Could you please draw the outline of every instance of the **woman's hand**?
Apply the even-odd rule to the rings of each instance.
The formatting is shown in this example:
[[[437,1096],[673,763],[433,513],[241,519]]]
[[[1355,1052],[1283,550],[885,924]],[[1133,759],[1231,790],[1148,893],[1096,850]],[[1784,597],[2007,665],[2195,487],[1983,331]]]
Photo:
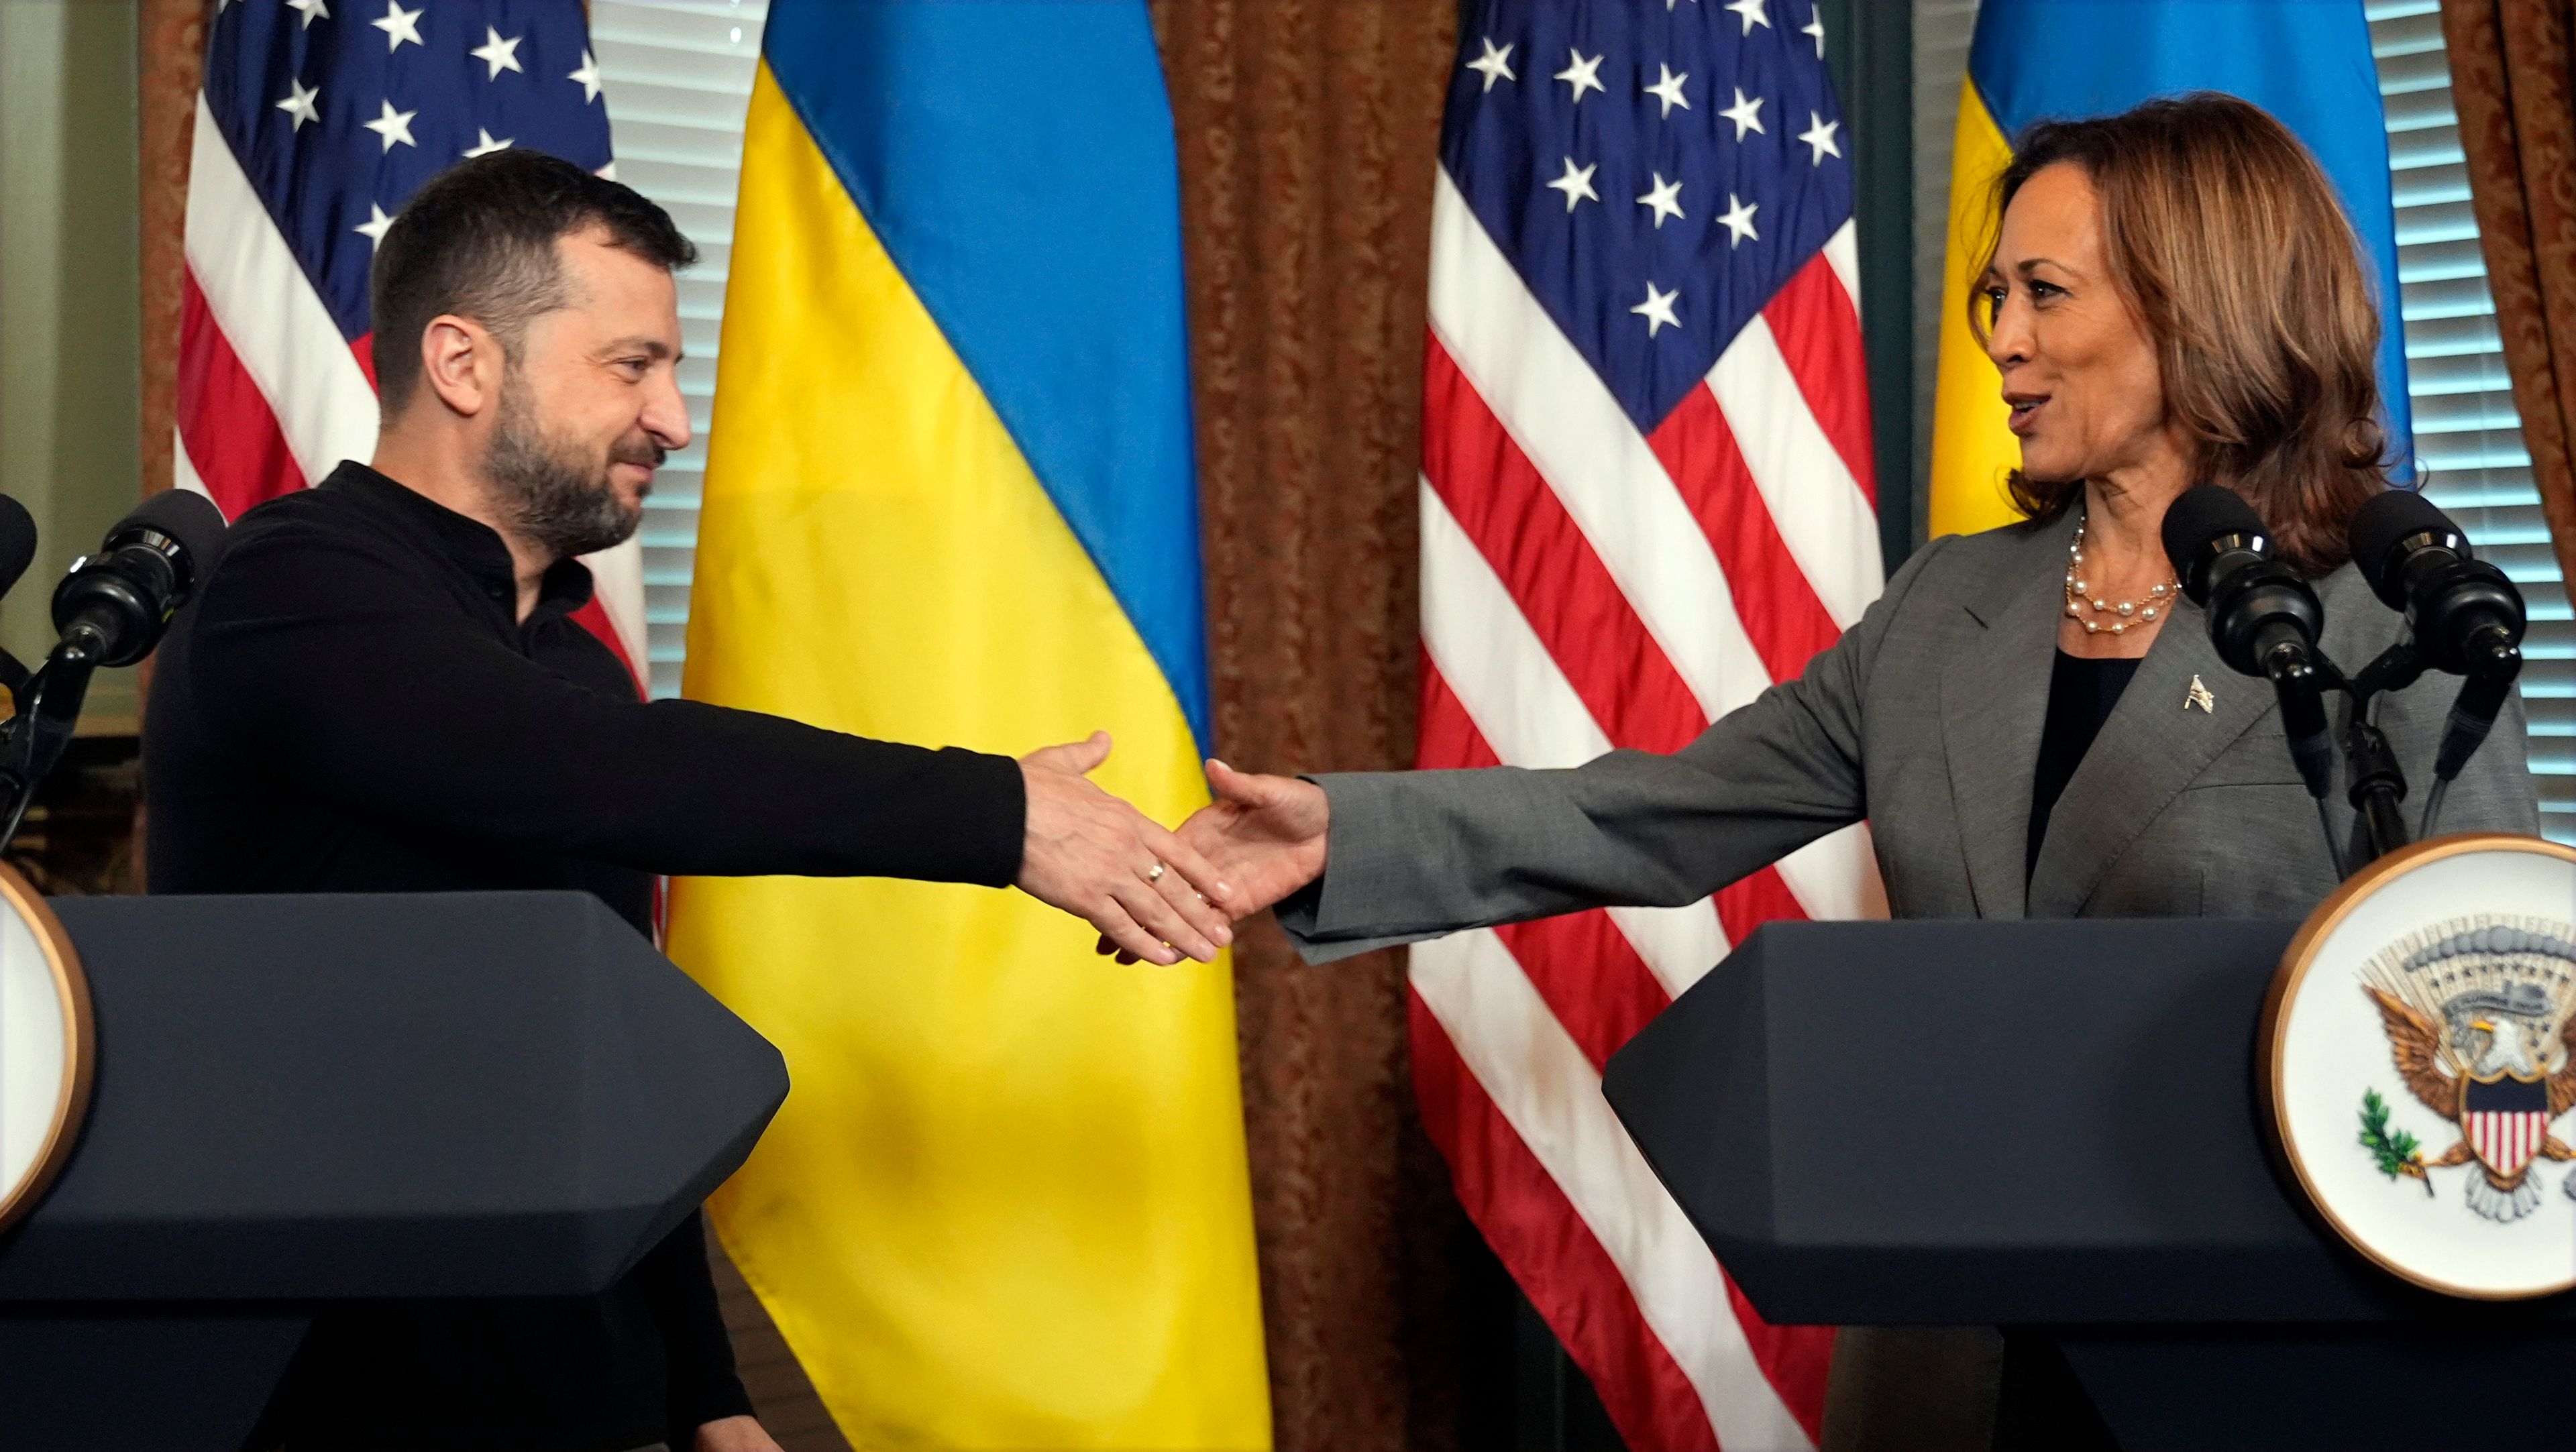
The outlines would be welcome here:
[[[698,1427],[694,1440],[694,1452],[782,1452],[779,1446],[767,1433],[754,1416],[742,1415],[707,1422]]]
[[[1178,830],[1179,841],[1194,850],[1232,890],[1222,906],[1236,920],[1269,906],[1318,879],[1325,869],[1330,807],[1321,787],[1293,777],[1241,773],[1212,758],[1205,765],[1215,801],[1191,816]],[[1121,961],[1135,961],[1104,936],[1097,950],[1118,953]]]
[[[1236,891],[1224,908],[1237,919],[1269,906],[1315,881],[1325,870],[1329,817],[1328,799],[1320,786],[1294,777],[1245,774],[1213,758],[1205,764],[1215,800],[1184,823],[1178,835],[1201,854]]]

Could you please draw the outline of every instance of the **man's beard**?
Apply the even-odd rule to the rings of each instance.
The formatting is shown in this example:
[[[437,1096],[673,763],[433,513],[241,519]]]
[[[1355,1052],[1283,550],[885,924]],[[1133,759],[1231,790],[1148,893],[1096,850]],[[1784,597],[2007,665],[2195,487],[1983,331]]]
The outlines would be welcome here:
[[[521,536],[563,558],[598,552],[626,541],[641,527],[642,506],[628,507],[620,499],[608,471],[622,462],[656,469],[666,453],[640,433],[613,446],[604,460],[586,456],[581,447],[549,439],[537,420],[525,381],[514,368],[505,379],[495,430],[483,461],[484,473],[499,495],[496,501]]]

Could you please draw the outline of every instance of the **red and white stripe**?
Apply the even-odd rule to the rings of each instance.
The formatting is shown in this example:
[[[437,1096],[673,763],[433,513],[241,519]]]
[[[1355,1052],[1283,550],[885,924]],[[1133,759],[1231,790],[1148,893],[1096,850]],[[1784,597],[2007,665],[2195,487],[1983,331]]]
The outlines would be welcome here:
[[[2524,1168],[2541,1151],[2551,1116],[2539,1111],[2472,1111],[2466,1117],[2472,1143],[2482,1162],[2508,1177]]]
[[[209,495],[229,519],[264,501],[320,481],[342,460],[367,461],[374,452],[379,418],[371,365],[371,336],[348,342],[258,196],[201,94],[192,145],[175,423],[174,484]],[[640,543],[632,541],[584,560],[594,570],[595,596],[578,618],[616,651],[642,686],[647,656]]]
[[[1881,589],[1852,230],[1848,223],[1725,350],[1701,387],[1650,436],[1641,433],[1489,237],[1444,168],[1435,198],[1421,488],[1423,676],[1419,764],[1575,766],[1617,746],[1670,752],[1804,663],[1854,621]],[[1414,947],[1411,1004],[1417,1092],[1467,1210],[1593,1384],[1632,1449],[1809,1449],[1819,1439],[1831,1329],[1769,1327],[1734,1288],[1602,1100],[1599,1075],[1610,1054],[1762,920],[1884,913],[1865,829],[1855,825],[1685,909],[1619,908],[1460,934]]]

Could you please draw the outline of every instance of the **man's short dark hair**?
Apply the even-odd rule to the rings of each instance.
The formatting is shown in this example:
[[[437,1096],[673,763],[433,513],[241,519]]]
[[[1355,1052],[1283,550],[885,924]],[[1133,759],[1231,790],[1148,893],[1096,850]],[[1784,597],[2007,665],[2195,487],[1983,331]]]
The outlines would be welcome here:
[[[589,230],[605,231],[609,244],[668,271],[694,263],[697,252],[664,210],[632,189],[540,152],[513,148],[462,161],[425,183],[399,212],[374,255],[370,278],[373,350],[381,407],[389,416],[406,405],[422,370],[421,337],[431,319],[448,314],[474,319],[491,331],[514,363],[527,326],[534,318],[567,302],[556,240]]]

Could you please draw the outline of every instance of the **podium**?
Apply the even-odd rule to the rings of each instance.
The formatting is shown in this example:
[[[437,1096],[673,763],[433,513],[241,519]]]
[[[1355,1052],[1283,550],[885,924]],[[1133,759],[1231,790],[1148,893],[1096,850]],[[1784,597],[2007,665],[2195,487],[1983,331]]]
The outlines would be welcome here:
[[[2298,924],[2280,920],[1773,923],[1760,929],[1610,1060],[1604,1092],[1645,1157],[1756,1308],[1774,1324],[1992,1325],[2054,1343],[2111,1432],[2128,1452],[2274,1452],[2576,1447],[2576,1295],[2510,1304],[2463,1303],[2404,1285],[2353,1254],[2314,1217],[2263,1139],[2253,1076],[2255,1030],[2267,985]]]
[[[52,902],[89,979],[98,1044],[94,1096],[73,1157],[31,1216],[0,1238],[0,1444],[16,1452],[109,1448],[164,1452],[239,1448],[293,1354],[316,1304],[344,1298],[584,1295],[607,1288],[746,1158],[788,1089],[780,1054],[586,893],[489,893],[71,899]]]

